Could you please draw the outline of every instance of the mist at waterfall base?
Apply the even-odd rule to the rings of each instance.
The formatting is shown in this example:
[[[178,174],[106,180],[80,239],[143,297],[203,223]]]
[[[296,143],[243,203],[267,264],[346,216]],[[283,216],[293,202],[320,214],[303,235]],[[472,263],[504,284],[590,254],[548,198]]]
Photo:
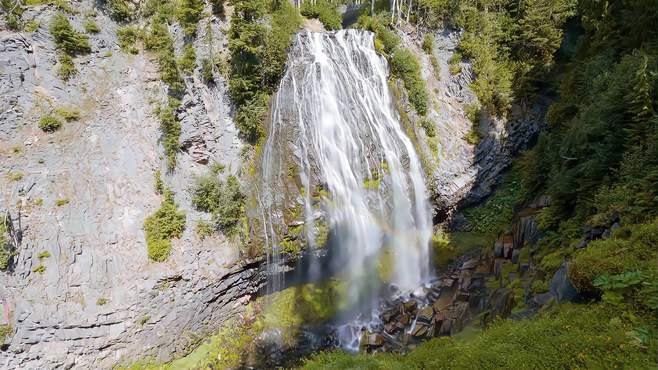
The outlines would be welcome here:
[[[374,50],[374,34],[359,30],[343,30],[331,33],[315,33],[304,31],[298,34],[291,49],[286,71],[273,103],[271,121],[262,159],[263,185],[258,191],[268,248],[272,250],[268,258],[271,277],[268,290],[272,292],[298,283],[336,278],[346,283],[345,308],[334,320],[339,346],[349,350],[358,350],[363,329],[378,325],[378,310],[386,300],[408,297],[429,279],[429,242],[431,235],[431,219],[421,166],[412,143],[403,131],[388,86],[388,67],[385,59]],[[291,274],[283,273],[279,239],[283,216],[277,209],[284,197],[274,189],[281,189],[290,164],[285,161],[291,156],[294,160],[302,190],[304,234],[310,250]],[[318,223],[321,217],[331,231],[325,248],[317,248]],[[312,194],[316,188],[321,195],[319,203]]]

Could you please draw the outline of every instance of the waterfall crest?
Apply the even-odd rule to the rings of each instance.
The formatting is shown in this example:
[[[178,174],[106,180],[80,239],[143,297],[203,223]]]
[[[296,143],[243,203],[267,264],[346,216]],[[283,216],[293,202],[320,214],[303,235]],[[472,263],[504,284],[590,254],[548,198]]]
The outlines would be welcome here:
[[[386,60],[374,50],[374,34],[359,30],[342,30],[332,33],[315,33],[304,31],[297,35],[290,53],[287,69],[273,103],[271,121],[262,159],[263,182],[259,194],[267,241],[273,250],[270,263],[278,263],[279,242],[276,225],[284,223],[284,214],[275,206],[285,201],[281,189],[293,161],[298,176],[301,198],[294,201],[303,205],[306,238],[312,246],[316,236],[317,213],[322,212],[331,231],[331,248],[337,248],[336,274],[346,281],[351,296],[356,297],[376,291],[366,275],[387,254],[390,266],[389,282],[402,291],[410,291],[420,286],[429,274],[429,240],[431,236],[431,219],[420,161],[409,138],[404,133],[388,87],[388,66]],[[317,201],[317,189],[321,189],[321,202]]]

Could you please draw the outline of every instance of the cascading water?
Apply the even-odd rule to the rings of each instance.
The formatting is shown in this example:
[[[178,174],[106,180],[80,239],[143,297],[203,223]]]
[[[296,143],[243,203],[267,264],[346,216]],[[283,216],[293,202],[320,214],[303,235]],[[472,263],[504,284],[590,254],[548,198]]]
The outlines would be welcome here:
[[[318,211],[317,188],[322,196],[320,207],[331,233],[331,248],[336,249],[332,256],[336,276],[347,283],[349,302],[371,302],[378,298],[379,291],[373,275],[383,275],[382,270],[391,269],[387,281],[404,293],[420,287],[429,274],[428,246],[431,235],[430,215],[420,162],[409,139],[403,131],[387,85],[388,68],[386,60],[374,50],[374,34],[358,30],[342,30],[334,33],[315,33],[304,31],[297,35],[289,57],[286,71],[273,104],[269,132],[262,159],[263,184],[258,191],[267,238],[273,251],[269,262],[274,271],[278,269],[280,242],[277,235],[277,225],[284,224],[284,215],[275,205],[285,202],[282,185],[289,174],[290,163],[294,163],[299,176],[301,199],[295,201],[303,203],[305,232],[308,243],[314,245]],[[280,278],[274,278],[275,290],[281,286]]]

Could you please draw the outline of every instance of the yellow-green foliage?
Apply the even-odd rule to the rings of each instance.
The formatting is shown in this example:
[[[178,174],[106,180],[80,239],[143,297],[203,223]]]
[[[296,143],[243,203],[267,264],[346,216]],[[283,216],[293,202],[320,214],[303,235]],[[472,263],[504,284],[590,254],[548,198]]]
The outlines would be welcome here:
[[[434,49],[434,38],[432,34],[428,33],[423,37],[422,48],[427,54],[432,54]]]
[[[179,139],[181,128],[180,123],[175,113],[175,110],[180,103],[176,98],[169,98],[167,104],[158,106],[155,111],[160,121],[160,130],[162,133],[162,141],[167,161],[167,170],[172,171],[175,169],[177,161],[176,157],[180,148]]]
[[[91,49],[88,38],[84,35],[74,30],[71,25],[67,17],[61,13],[56,13],[51,21],[49,30],[54,38],[56,46],[60,54],[59,58],[60,66],[59,74],[64,80],[68,80],[75,72],[75,68],[72,61],[73,55],[89,53]]]
[[[187,35],[190,36],[194,35],[196,32],[198,22],[201,18],[204,5],[204,0],[180,0],[177,15],[178,20]]]
[[[78,72],[74,65],[72,57],[67,54],[59,54],[59,66],[57,70],[57,74],[63,81],[67,81],[74,76]]]
[[[36,273],[43,274],[46,270],[46,266],[42,264],[40,264],[38,265],[31,270]]]
[[[178,65],[183,73],[187,75],[192,74],[192,73],[196,67],[196,53],[194,47],[190,42],[183,47],[183,53],[181,57],[178,61]]]
[[[460,232],[446,233],[440,232],[432,236],[432,243],[433,263],[439,267],[445,266],[455,261],[455,259],[462,255],[475,249],[489,246],[493,241],[491,236],[483,233],[473,232]]]
[[[33,20],[26,23],[23,28],[25,32],[30,32],[30,33],[35,31],[39,28],[40,24],[38,21],[34,20]]]
[[[61,207],[59,206],[63,206],[69,203],[69,199],[67,198],[60,198],[55,201],[56,206]]]
[[[336,30],[341,28],[342,24],[342,17],[336,5],[326,0],[319,0],[315,2],[308,1],[303,3],[301,9],[301,14],[306,17],[313,18],[317,18],[324,26],[328,30]]]
[[[93,20],[89,19],[85,21],[84,26],[86,32],[95,34],[100,32],[101,31],[99,27]]]
[[[9,181],[18,181],[22,180],[24,176],[22,172],[18,171],[12,171],[8,173],[7,177]]]
[[[471,226],[472,230],[484,233],[490,233],[494,234],[504,229],[510,222],[514,213],[514,207],[523,199],[524,193],[524,189],[518,178],[518,170],[514,167],[505,177],[503,182],[485,202],[473,208],[467,209],[464,213]]]
[[[11,259],[11,253],[8,249],[6,237],[7,229],[5,222],[4,216],[0,218],[0,270],[4,270],[8,268],[10,257]]]
[[[227,235],[234,235],[237,231],[241,217],[244,215],[245,197],[240,189],[240,185],[236,177],[231,174],[224,183],[219,179],[216,174],[210,174],[199,179],[193,192],[192,203],[196,209],[205,212],[212,213],[213,217],[213,222],[217,228]]]
[[[45,258],[49,258],[51,255],[49,251],[45,250],[37,254],[37,258],[41,259]]]
[[[169,87],[169,93],[173,96],[180,96],[184,91],[184,85],[179,73],[177,67],[173,40],[169,32],[166,21],[163,17],[157,16],[152,19],[151,24],[147,33],[144,38],[144,44],[146,49],[156,52],[159,68],[160,77]]]
[[[204,220],[199,220],[197,223],[196,228],[196,232],[197,236],[201,239],[205,239],[207,237],[211,236],[214,232],[215,230],[212,224]]]
[[[593,241],[584,249],[575,253],[574,258],[569,267],[569,277],[579,291],[583,292],[595,292],[593,283],[595,279],[603,275],[616,275],[626,272],[640,271],[645,273],[656,272],[656,262],[658,255],[658,218],[651,223],[643,225],[635,225],[629,229],[631,235],[627,238],[617,237]]]
[[[407,49],[401,48],[396,48],[390,60],[392,72],[402,80],[409,95],[409,100],[419,114],[423,117],[427,112],[428,108],[429,96],[425,82],[420,73],[420,65],[413,53]]]
[[[436,136],[436,127],[435,123],[431,120],[427,118],[423,117],[419,122],[419,125],[423,128],[427,136],[431,138]]]
[[[79,119],[80,117],[80,113],[78,110],[62,107],[58,108],[56,108],[54,112],[65,120],[68,121],[74,121]]]
[[[141,34],[138,28],[134,26],[124,26],[117,29],[117,36],[119,45],[121,49],[132,54],[137,54],[139,51],[136,46],[136,42],[138,41],[141,36]]]
[[[179,210],[173,199],[173,194],[170,190],[165,190],[164,197],[159,209],[145,220],[143,229],[145,233],[148,255],[151,260],[158,262],[162,262],[169,256],[171,249],[171,239],[180,237],[185,227],[185,213]]]
[[[261,323],[264,329],[281,329],[284,333],[284,338],[289,341],[295,337],[301,325],[317,325],[325,323],[336,315],[339,310],[343,308],[345,304],[342,299],[346,291],[346,284],[333,280],[321,285],[307,284],[292,287],[262,298],[257,301],[265,306]]]
[[[97,299],[96,304],[100,306],[105,305],[109,302],[107,298],[103,297],[101,297]]]
[[[47,115],[45,116],[40,118],[39,122],[38,123],[39,128],[45,132],[53,132],[57,130],[61,127],[62,123],[59,119],[51,115]]]
[[[6,324],[2,324],[1,326],[0,324],[0,344],[4,343],[8,337],[12,334],[13,331],[11,326]]]
[[[627,334],[633,327],[627,322],[620,320],[616,311],[604,305],[563,305],[552,311],[542,313],[539,317],[516,321],[508,320],[495,322],[490,328],[478,334],[472,340],[456,340],[449,337],[439,338],[421,344],[405,356],[393,354],[360,354],[355,356],[344,352],[321,353],[306,362],[304,369],[490,369],[593,369],[616,368],[622,364],[625,369],[650,369],[655,367],[655,348],[645,349],[636,338]]]

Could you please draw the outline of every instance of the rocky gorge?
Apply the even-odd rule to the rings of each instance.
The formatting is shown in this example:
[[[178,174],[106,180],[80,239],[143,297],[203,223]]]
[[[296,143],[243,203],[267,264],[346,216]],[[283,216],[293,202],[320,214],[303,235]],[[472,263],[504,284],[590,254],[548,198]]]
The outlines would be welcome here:
[[[48,27],[54,14],[62,10],[55,4],[29,5],[22,18],[37,25],[33,31],[14,31],[0,23],[0,194],[0,205],[7,227],[5,249],[11,252],[7,267],[0,272],[0,297],[3,309],[2,324],[11,329],[0,351],[0,364],[7,368],[110,368],[146,357],[162,363],[183,355],[230,319],[240,317],[268,282],[266,256],[247,256],[238,240],[221,232],[202,238],[193,226],[212,217],[193,206],[191,185],[217,163],[225,169],[217,177],[236,176],[247,194],[252,185],[251,163],[259,155],[239,133],[225,75],[214,70],[208,83],[200,66],[184,79],[185,91],[175,112],[181,128],[176,170],[168,172],[155,104],[167,101],[167,87],[161,80],[155,58],[147,49],[132,53],[122,48],[116,32],[123,25],[110,17],[106,8],[89,1],[75,1],[66,16],[77,31],[91,18],[101,30],[88,34],[92,53],[75,57],[78,73],[66,82],[57,76],[58,50]],[[392,79],[402,123],[422,161],[435,225],[450,218],[460,205],[477,204],[490,194],[517,152],[528,147],[541,128],[546,103],[513,107],[507,119],[478,115],[475,124],[481,138],[476,144],[464,139],[474,126],[466,111],[477,99],[469,86],[474,78],[470,62],[461,60],[459,73],[450,73],[450,59],[457,50],[461,31],[446,29],[432,34],[435,46],[430,56],[421,49],[421,32],[417,28],[401,26],[394,29],[404,46],[416,55],[433,100],[427,114],[437,133],[429,137],[400,80]],[[418,300],[388,302],[379,331],[364,332],[361,342],[367,351],[400,350],[419,340],[459,332],[472,318],[485,311],[487,318],[510,316],[517,294],[508,288],[485,288],[491,277],[511,281],[532,271],[532,265],[521,257],[521,249],[537,232],[532,220],[522,217],[512,235],[504,235],[492,248],[493,254],[470,252],[440,272]],[[143,222],[163,198],[154,188],[155,171],[162,171],[162,180],[185,215],[186,226],[179,238],[173,238],[171,255],[162,263],[148,258]],[[200,20],[193,41],[198,65],[207,55],[226,53],[232,6],[226,6],[226,17],[211,14],[212,3],[203,5],[209,15]],[[61,109],[77,110],[78,115],[52,134],[38,128],[41,117]],[[178,23],[168,25],[178,54],[189,37]],[[544,303],[551,297],[535,295],[530,298]],[[509,271],[509,264],[517,264],[517,271]],[[295,203],[299,194],[287,194]]]

